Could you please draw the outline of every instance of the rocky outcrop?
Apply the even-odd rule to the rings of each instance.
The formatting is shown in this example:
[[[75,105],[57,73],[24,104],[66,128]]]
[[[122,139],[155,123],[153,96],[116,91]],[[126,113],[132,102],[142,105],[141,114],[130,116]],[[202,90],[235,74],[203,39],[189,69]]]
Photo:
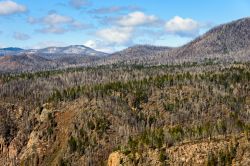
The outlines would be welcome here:
[[[122,163],[124,158],[125,158],[125,154],[124,156],[123,154],[118,152],[113,152],[115,153],[110,154],[108,161],[108,166],[118,166]]]
[[[134,159],[130,154],[126,155],[120,151],[117,151],[110,154],[108,161],[108,166],[128,166],[137,164],[141,166],[146,165],[161,165],[164,163],[170,165],[181,165],[186,166],[193,165],[200,166],[207,165],[210,159],[211,161],[210,155],[213,155],[214,159],[219,161],[220,157],[227,156],[231,157],[227,160],[231,160],[232,165],[250,165],[250,152],[249,154],[250,146],[250,141],[246,138],[244,134],[239,137],[219,137],[215,139],[202,140],[198,140],[190,142],[185,142],[175,146],[168,148],[163,152],[163,150],[155,149],[151,149],[144,151],[139,155],[137,152]],[[162,151],[166,157],[164,162],[160,159]]]

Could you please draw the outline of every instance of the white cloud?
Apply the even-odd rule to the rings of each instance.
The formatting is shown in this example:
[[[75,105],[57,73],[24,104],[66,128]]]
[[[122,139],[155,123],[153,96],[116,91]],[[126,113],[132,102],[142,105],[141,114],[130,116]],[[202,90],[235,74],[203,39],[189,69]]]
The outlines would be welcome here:
[[[175,16],[174,18],[166,22],[165,27],[166,31],[169,33],[185,37],[192,37],[198,35],[200,30],[201,26],[198,22],[192,19],[188,18],[182,18],[178,16]]]
[[[23,5],[17,4],[16,2],[9,0],[4,0],[6,1],[1,1],[0,4],[0,15],[8,15],[13,14],[26,12],[27,11],[27,7]]]
[[[110,43],[117,44],[125,44],[130,42],[132,37],[133,29],[134,28],[128,27],[114,27],[110,28],[104,29],[97,31],[97,36],[101,38]]]
[[[84,45],[91,48],[96,48],[97,47],[97,43],[93,40],[89,40],[85,42]]]
[[[15,32],[13,36],[16,40],[26,40],[30,39],[30,36],[26,34],[18,32]]]
[[[115,48],[114,47],[109,45],[108,43],[100,41],[101,40],[89,40],[85,42],[84,45],[93,49],[98,50],[96,51],[101,51],[106,53],[110,53],[114,51]]]
[[[158,21],[158,18],[156,16],[152,15],[147,15],[144,13],[139,11],[135,11],[137,12],[130,13],[127,15],[120,18],[117,22],[119,25],[124,26],[137,26],[141,25],[152,24]]]
[[[153,15],[147,15],[143,12],[137,11],[138,12],[133,12],[118,18],[109,19],[110,23],[113,25],[109,28],[101,29],[96,32],[96,36],[98,40],[90,40],[85,43],[86,44],[91,47],[97,49],[105,50],[105,52],[112,52],[112,51],[121,49],[133,44],[138,38],[139,37],[138,33],[140,29],[145,28],[149,25],[151,26],[149,27],[155,26],[159,28],[160,19]]]
[[[66,16],[61,15],[56,13],[52,13],[43,18],[43,22],[50,25],[63,24],[67,23],[71,23],[73,20],[73,18]]]

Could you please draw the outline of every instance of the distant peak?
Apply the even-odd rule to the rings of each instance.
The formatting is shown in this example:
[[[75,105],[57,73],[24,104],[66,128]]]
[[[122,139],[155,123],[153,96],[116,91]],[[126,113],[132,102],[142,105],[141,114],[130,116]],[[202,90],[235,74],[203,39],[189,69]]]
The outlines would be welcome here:
[[[7,51],[22,51],[23,49],[22,48],[14,47],[8,47],[4,48],[0,48],[0,50]]]

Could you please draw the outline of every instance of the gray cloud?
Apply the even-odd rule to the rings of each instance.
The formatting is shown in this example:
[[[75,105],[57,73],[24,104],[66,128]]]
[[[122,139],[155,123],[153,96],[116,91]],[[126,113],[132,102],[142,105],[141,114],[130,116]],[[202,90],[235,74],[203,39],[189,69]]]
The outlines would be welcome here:
[[[94,28],[94,26],[92,25],[83,23],[78,21],[75,21],[70,24],[69,25],[69,29],[72,30],[80,30]]]
[[[14,39],[18,40],[22,40],[22,41],[30,39],[30,36],[28,34],[17,32],[16,31],[13,35]]]
[[[70,23],[74,21],[73,18],[66,16],[61,15],[56,13],[50,13],[50,14],[46,16],[43,19],[42,17],[42,21],[43,23],[51,26],[61,24],[65,24]]]
[[[28,23],[32,24],[36,24],[42,21],[38,19],[33,17],[28,17],[27,20]]]
[[[81,9],[83,7],[91,4],[90,1],[86,0],[70,0],[69,3],[73,8],[77,9]]]
[[[43,27],[39,29],[35,30],[38,32],[43,33],[49,33],[62,34],[66,32],[71,31],[87,29],[93,26],[80,22],[71,17],[62,15],[57,13],[54,10],[53,12],[49,12],[49,14],[41,18],[39,18],[29,17],[27,20],[28,23],[33,24],[39,24],[43,25]]]
[[[98,8],[88,11],[88,13],[93,14],[99,15],[100,14],[110,14],[117,13],[128,12],[132,11],[141,10],[139,7],[135,6],[110,6],[112,7],[108,7]]]
[[[48,33],[61,34],[65,33],[69,30],[63,27],[53,26],[46,26],[48,27],[44,27],[40,29],[38,29],[35,31],[42,33]]]

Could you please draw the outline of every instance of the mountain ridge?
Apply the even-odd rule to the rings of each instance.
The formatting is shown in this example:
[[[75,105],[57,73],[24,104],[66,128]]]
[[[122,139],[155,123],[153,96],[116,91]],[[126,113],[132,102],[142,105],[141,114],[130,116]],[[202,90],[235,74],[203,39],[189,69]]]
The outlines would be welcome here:
[[[96,56],[102,56],[106,55],[106,53],[98,51],[95,50],[89,47],[82,45],[68,45],[70,46],[60,47],[47,47],[39,49],[24,49],[16,47],[14,47],[0,48],[0,54],[3,54],[5,51],[7,56],[8,54],[12,55],[29,54],[36,54],[34,53],[43,54],[78,54],[78,55],[82,54],[86,54]]]
[[[207,32],[188,43],[180,47],[173,48],[169,47],[146,45],[136,45],[111,54],[103,53],[82,45],[73,45],[65,47],[50,47],[36,50],[32,49],[28,50],[14,51],[14,53],[18,52],[15,56],[24,54],[32,54],[56,62],[60,68],[71,66],[95,66],[115,64],[121,63],[130,65],[133,64],[158,65],[165,64],[181,64],[187,62],[195,62],[200,63],[210,59],[225,63],[232,62],[250,61],[250,17],[247,17],[214,27]],[[34,70],[41,70],[38,68],[34,65]],[[3,70],[0,64],[0,71]],[[3,63],[3,58],[0,63]],[[1,55],[1,48],[0,53]]]
[[[222,61],[228,61],[249,60],[250,50],[250,17],[247,17],[214,27],[204,34],[200,36],[188,43],[182,46],[175,48],[169,49],[164,51],[154,52],[153,54],[144,56],[143,58],[138,58],[132,63],[147,63],[152,65],[163,64],[168,64],[188,62],[198,62],[203,61],[206,59],[218,59]],[[114,53],[105,59],[106,64],[110,64],[120,62],[131,63],[131,59],[117,58],[121,54],[126,54],[126,48],[125,50]]]

